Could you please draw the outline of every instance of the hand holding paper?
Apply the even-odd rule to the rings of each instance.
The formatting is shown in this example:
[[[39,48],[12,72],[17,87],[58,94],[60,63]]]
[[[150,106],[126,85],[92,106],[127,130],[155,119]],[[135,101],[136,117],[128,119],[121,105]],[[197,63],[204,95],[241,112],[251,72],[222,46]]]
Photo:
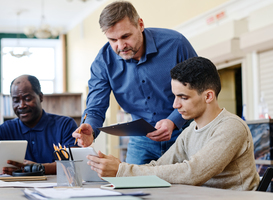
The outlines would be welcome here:
[[[108,156],[98,151],[98,157],[90,155],[87,156],[88,160],[89,158],[88,165],[90,165],[92,170],[96,171],[98,173],[99,177],[115,177],[117,173],[119,166],[119,164],[122,162],[118,159],[111,155],[108,155]]]

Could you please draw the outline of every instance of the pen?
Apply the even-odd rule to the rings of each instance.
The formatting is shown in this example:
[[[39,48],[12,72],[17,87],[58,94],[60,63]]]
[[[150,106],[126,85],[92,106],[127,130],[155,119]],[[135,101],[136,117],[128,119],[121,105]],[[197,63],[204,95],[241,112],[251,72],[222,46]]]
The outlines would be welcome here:
[[[69,154],[70,152],[70,157],[72,161],[74,160],[73,157],[71,149],[69,144],[68,143]]]
[[[87,113],[86,113],[82,122],[82,125],[84,123],[87,116]],[[76,137],[74,144],[74,146],[77,142],[77,139]],[[79,133],[81,133],[81,127],[79,130]]]

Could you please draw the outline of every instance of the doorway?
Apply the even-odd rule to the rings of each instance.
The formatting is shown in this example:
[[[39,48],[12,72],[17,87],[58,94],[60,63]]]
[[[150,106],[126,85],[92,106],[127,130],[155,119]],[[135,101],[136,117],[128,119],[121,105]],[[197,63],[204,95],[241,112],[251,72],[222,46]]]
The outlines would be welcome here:
[[[236,65],[225,68],[218,70],[221,79],[222,89],[218,97],[218,102],[220,107],[222,108],[226,108],[228,111],[237,115],[240,117],[242,117],[243,102],[242,97],[242,79],[241,64],[237,64],[239,65]]]

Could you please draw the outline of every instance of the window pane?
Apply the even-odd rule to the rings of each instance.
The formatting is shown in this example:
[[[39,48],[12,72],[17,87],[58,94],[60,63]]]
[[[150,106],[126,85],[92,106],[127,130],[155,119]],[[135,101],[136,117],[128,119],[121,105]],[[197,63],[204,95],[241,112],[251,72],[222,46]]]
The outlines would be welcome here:
[[[41,86],[41,90],[44,94],[48,94],[53,93],[54,90],[53,81],[40,81]]]
[[[42,93],[53,93],[54,89],[55,67],[55,53],[54,48],[41,48],[35,47],[29,48],[29,50],[32,54],[28,56],[24,56],[20,58],[15,57],[10,54],[11,50],[15,54],[20,54],[28,48],[25,47],[3,47],[3,52],[7,53],[2,57],[2,61],[3,93],[5,94],[9,94],[9,89],[11,81],[15,78],[23,74],[28,74],[36,76],[40,80],[41,84],[43,81]]]

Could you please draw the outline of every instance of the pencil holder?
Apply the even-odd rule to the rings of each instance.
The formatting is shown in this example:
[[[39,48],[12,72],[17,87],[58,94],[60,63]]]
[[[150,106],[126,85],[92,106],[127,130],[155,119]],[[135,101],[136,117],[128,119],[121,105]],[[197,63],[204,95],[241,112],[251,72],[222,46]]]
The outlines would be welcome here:
[[[80,169],[80,162],[81,164],[82,160],[73,161],[65,160],[58,160],[60,161],[56,161],[57,169],[57,186],[60,187],[82,187],[82,179]]]

